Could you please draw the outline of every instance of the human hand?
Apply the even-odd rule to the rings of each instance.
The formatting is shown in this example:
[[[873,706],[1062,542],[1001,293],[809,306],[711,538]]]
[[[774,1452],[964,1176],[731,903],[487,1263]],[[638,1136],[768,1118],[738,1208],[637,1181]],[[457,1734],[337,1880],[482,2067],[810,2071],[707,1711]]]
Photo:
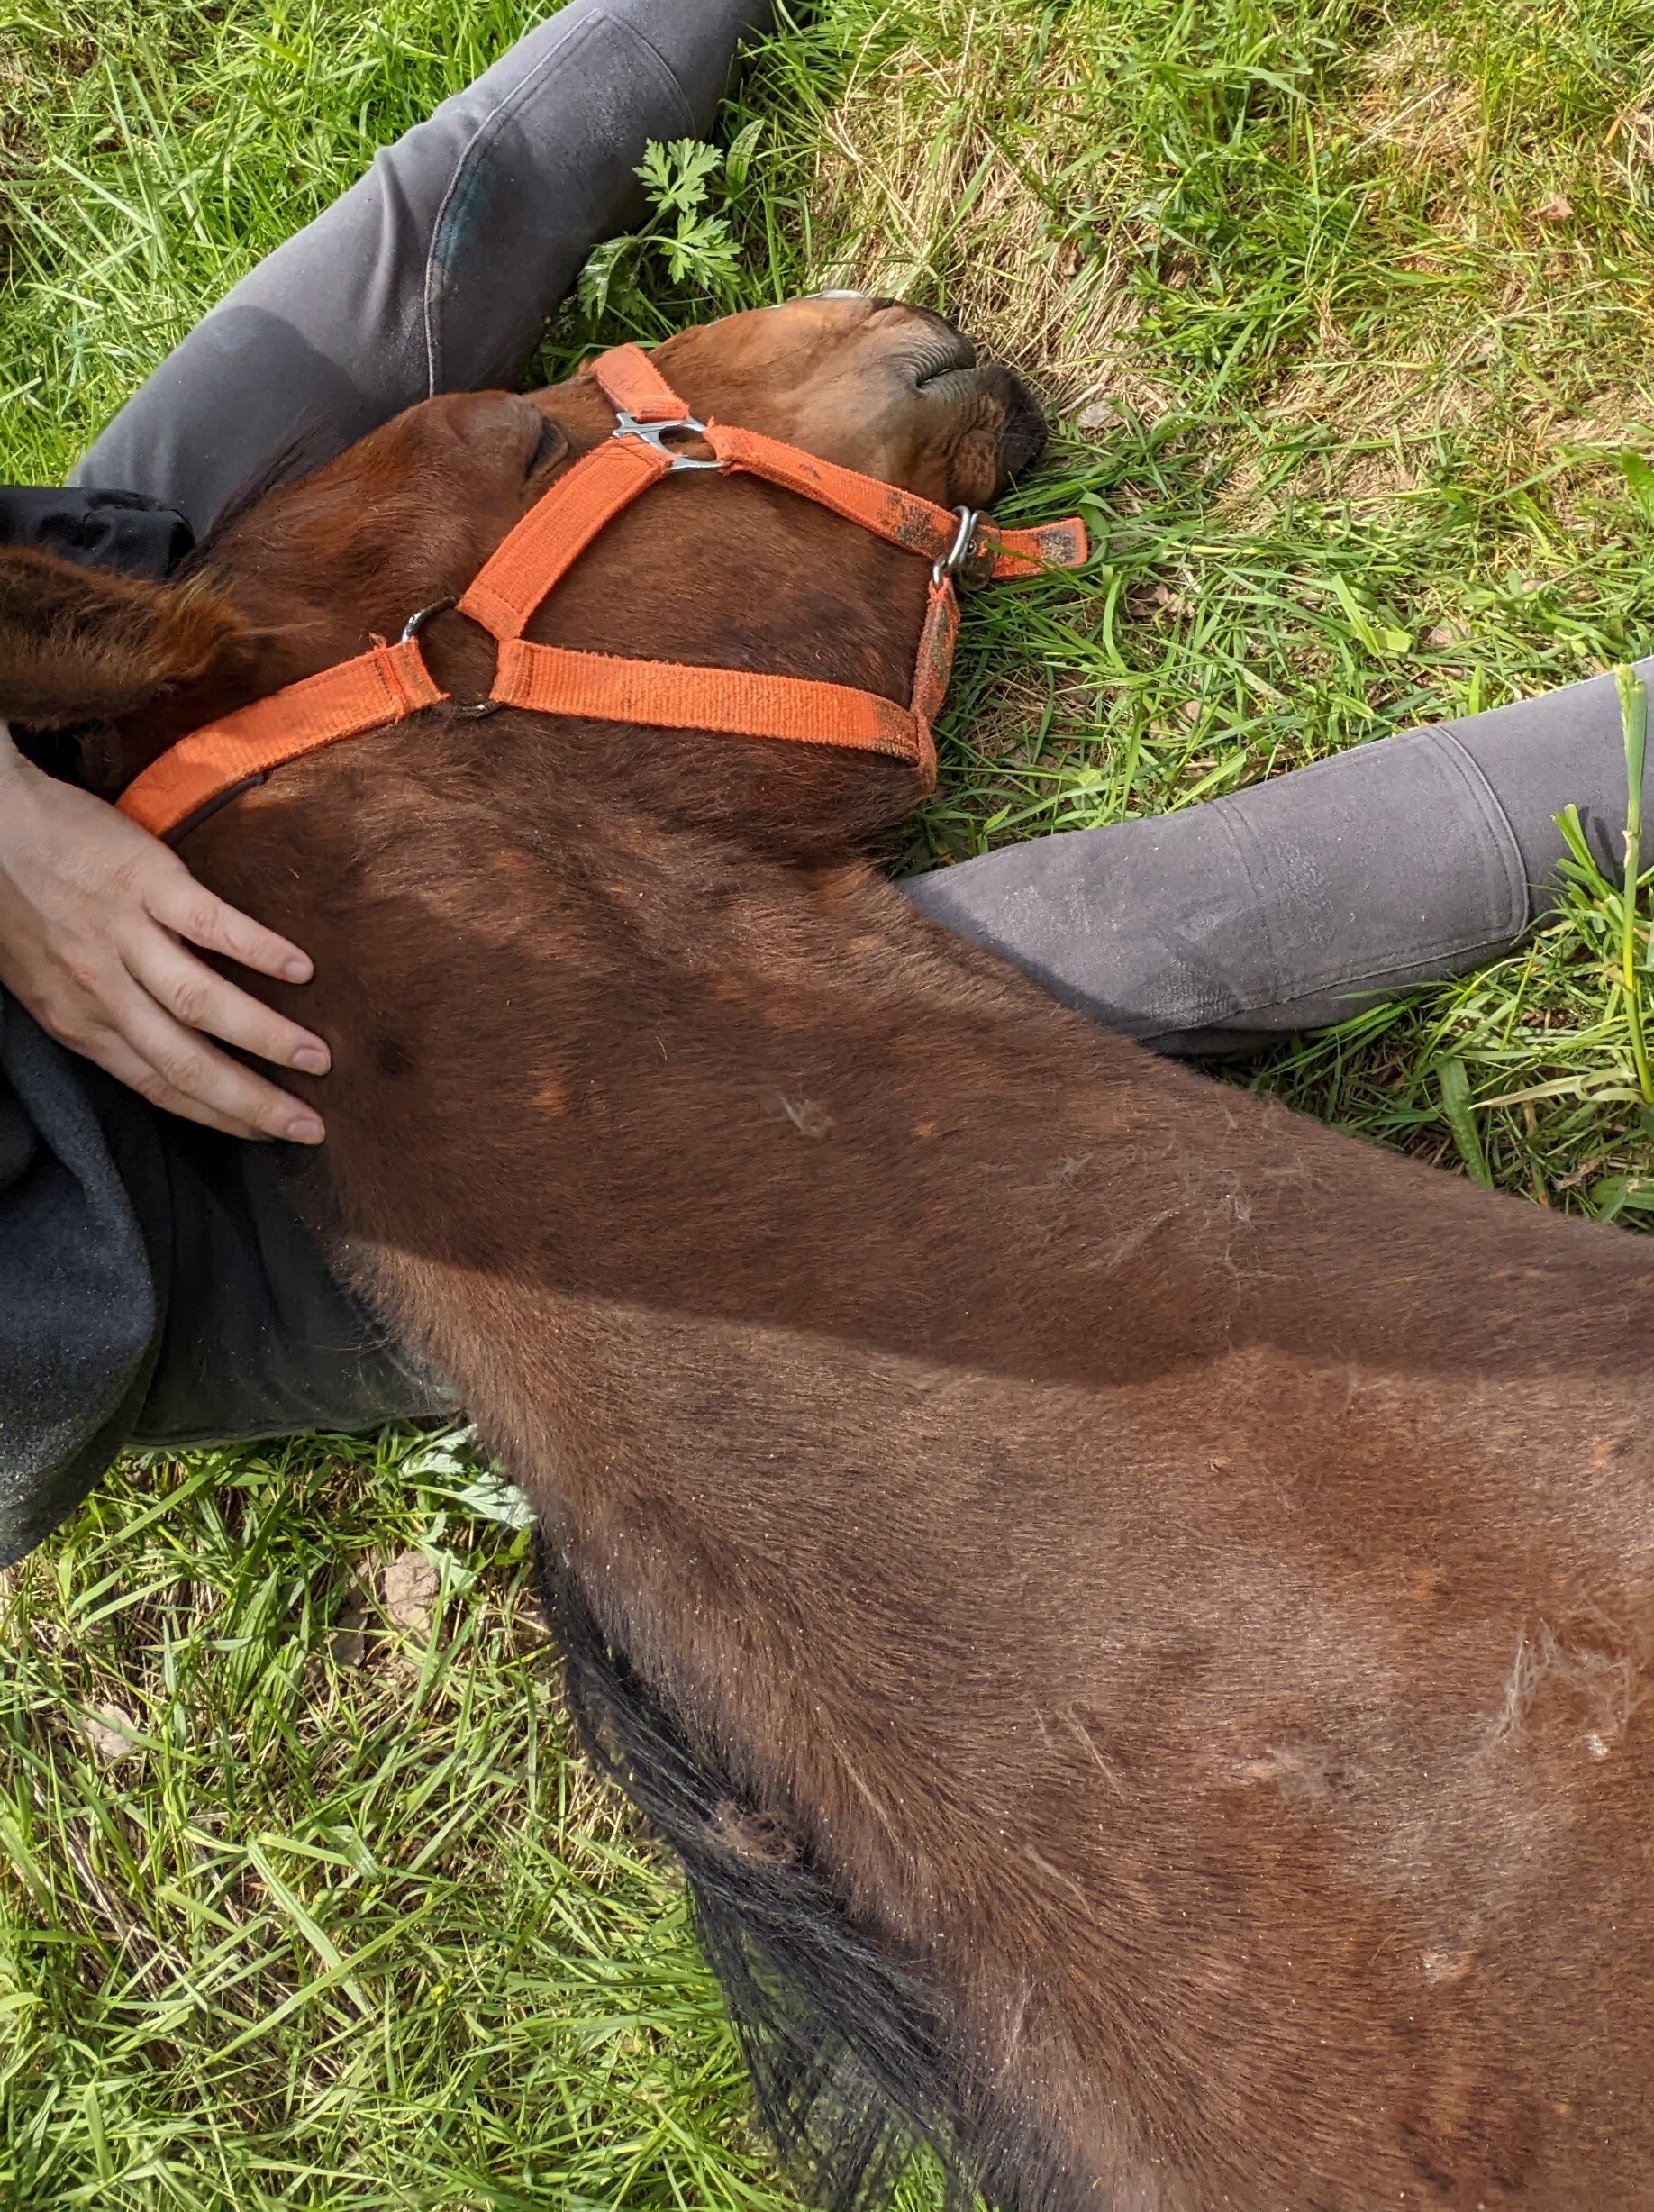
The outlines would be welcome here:
[[[324,1124],[310,1107],[206,1042],[212,1036],[278,1065],[324,1075],[331,1060],[324,1042],[261,1004],[195,956],[191,945],[220,953],[261,973],[297,984],[310,979],[313,965],[304,952],[205,890],[168,848],[105,803],[36,769],[17,752],[0,721],[0,980],[58,1041],[86,1056],[159,1107],[240,1137],[274,1136],[313,1145],[323,1141]]]

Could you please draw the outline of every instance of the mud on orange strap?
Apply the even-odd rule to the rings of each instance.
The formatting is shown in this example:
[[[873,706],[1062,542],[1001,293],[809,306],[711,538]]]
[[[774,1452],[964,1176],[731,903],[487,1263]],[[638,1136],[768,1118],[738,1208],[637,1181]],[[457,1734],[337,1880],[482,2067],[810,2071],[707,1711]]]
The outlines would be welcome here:
[[[1039,573],[1048,568],[1077,568],[1088,558],[1089,543],[1085,526],[1077,515],[1050,523],[1023,528],[1004,528],[985,517],[977,534],[985,551],[994,554],[989,574],[994,580],[1009,580]]]
[[[272,769],[314,750],[400,720],[448,696],[432,679],[415,640],[389,645],[377,642],[368,652],[319,672],[201,728],[177,742],[129,784],[117,802],[121,811],[159,837],[179,833],[208,807],[262,779]]]
[[[944,701],[951,670],[960,623],[957,596],[949,578],[933,578],[930,586],[926,615],[917,652],[912,706],[914,715],[923,725],[927,734]],[[933,781],[935,770],[934,743],[931,744],[930,770]]]
[[[936,561],[946,559],[956,543],[960,519],[959,511],[943,508],[922,496],[746,429],[710,423],[705,434],[708,444],[730,470],[757,475],[813,500],[899,547]],[[1029,576],[1047,566],[1078,566],[1088,551],[1083,524],[1076,518],[1036,529],[1008,530],[978,516],[973,536],[975,557],[992,563],[987,571],[995,580]]]

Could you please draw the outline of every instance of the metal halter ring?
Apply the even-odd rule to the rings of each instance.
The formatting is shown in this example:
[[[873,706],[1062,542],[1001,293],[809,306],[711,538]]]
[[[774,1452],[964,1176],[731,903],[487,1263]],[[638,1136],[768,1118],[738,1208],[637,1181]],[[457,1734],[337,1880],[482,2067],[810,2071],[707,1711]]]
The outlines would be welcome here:
[[[612,436],[618,438],[636,436],[669,457],[670,466],[668,473],[690,470],[718,469],[723,466],[720,460],[695,458],[675,452],[665,441],[668,432],[705,437],[708,425],[689,414],[669,422],[642,422],[627,411],[617,409],[617,426]]]
[[[428,620],[440,613],[456,607],[457,600],[451,596],[441,599],[417,611],[409,617],[401,634],[401,643],[414,642]],[[495,699],[486,699],[479,702],[465,705],[450,702],[456,714],[465,718],[480,719],[497,712],[504,703]]]
[[[958,578],[962,584],[975,580],[973,556],[976,533],[983,518],[982,512],[962,505],[955,510],[959,523],[949,552],[932,565],[932,584],[939,587],[946,578]]]

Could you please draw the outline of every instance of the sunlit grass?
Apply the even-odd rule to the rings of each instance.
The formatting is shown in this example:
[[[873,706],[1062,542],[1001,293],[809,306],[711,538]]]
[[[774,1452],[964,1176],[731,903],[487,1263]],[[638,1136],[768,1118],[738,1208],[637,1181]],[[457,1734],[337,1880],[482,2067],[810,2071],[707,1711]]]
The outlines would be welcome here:
[[[59,1540],[11,1575],[0,1690],[0,1839],[6,1871],[0,1907],[0,2201],[21,2207],[773,2207],[777,2195],[747,2133],[740,2059],[688,1930],[679,1886],[631,1834],[613,1799],[562,1752],[551,1655],[537,1619],[529,1532],[488,1516],[501,1508],[446,1441],[392,1435],[150,1464],[111,1483]]]
[[[647,242],[615,261],[627,283],[561,317],[544,357],[827,281],[867,283],[949,309],[1030,375],[1059,416],[1051,456],[1006,512],[1086,514],[1098,548],[1090,569],[969,603],[937,799],[911,828],[904,866],[1187,804],[1419,721],[1477,710],[1631,660],[1653,643],[1654,20],[1646,5],[1340,0],[827,0],[764,51],[718,126],[738,158],[705,181],[732,250],[681,267]],[[10,1582],[0,1691],[0,2203],[145,2212],[281,2207],[777,2207],[787,2200],[749,2132],[733,2044],[686,1928],[680,1890],[565,1750],[523,1540],[444,1449],[395,1435],[128,1470]],[[506,0],[23,2],[0,25],[1,471],[49,480],[219,293],[534,17]],[[1284,1048],[1245,1074],[1322,1116],[1549,1205],[1636,1223],[1654,1208],[1654,1127],[1640,1086],[1624,976],[1623,888],[1581,865],[1553,922],[1497,966]]]

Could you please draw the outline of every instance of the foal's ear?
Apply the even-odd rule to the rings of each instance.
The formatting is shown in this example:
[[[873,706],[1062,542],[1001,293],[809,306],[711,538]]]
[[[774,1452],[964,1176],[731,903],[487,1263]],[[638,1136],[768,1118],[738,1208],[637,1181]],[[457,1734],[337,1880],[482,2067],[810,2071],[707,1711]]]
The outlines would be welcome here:
[[[71,564],[33,548],[0,548],[0,717],[42,730],[96,720],[113,720],[221,669],[227,672],[246,657],[247,633],[235,614],[199,578],[173,585]]]

